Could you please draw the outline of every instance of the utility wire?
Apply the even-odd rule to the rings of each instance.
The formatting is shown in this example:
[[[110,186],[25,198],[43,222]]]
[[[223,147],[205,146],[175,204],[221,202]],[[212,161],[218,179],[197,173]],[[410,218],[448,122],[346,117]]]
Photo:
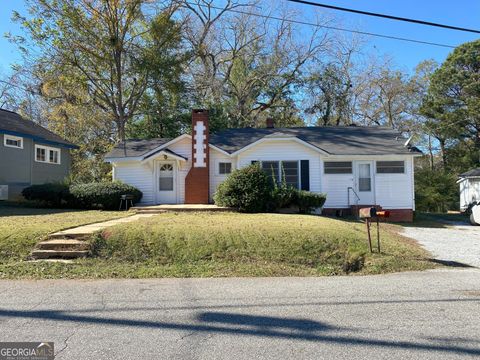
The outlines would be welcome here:
[[[408,38],[393,36],[381,34],[348,29],[324,25],[320,25],[315,23],[303,21],[287,19],[280,17],[273,16],[232,9],[226,9],[226,11],[253,16],[280,21],[283,21],[303,25],[311,26],[333,30],[352,33],[394,40],[414,43],[434,46],[455,49],[456,46],[433,42],[419,40]],[[215,9],[218,10],[225,10],[224,8],[211,5],[204,5],[187,2],[192,6],[196,6]]]
[[[414,19],[395,16],[384,14],[370,12],[364,11],[341,7],[325,4],[318,3],[310,1],[302,0],[287,0],[291,2],[309,5],[336,10],[353,13],[376,17],[385,18],[385,19],[401,21],[430,26],[443,28],[447,29],[473,33],[480,34],[480,30],[466,28],[460,27],[437,23]]]

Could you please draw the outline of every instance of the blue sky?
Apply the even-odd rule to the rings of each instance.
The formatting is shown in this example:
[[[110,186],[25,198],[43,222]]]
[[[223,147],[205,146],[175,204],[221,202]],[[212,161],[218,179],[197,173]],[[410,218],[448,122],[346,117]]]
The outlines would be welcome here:
[[[476,0],[376,0],[314,0],[328,4],[406,17],[476,29],[480,29],[480,1]],[[327,11],[341,20],[343,27],[354,28],[359,30],[446,44],[455,46],[465,42],[474,40],[480,37],[475,34],[399,22],[334,11]],[[406,70],[412,70],[421,60],[433,58],[441,63],[452,49],[437,47],[376,38],[370,37],[365,50],[374,52],[381,56],[388,53],[398,66]],[[0,34],[10,31],[16,35],[20,32],[19,26],[11,21],[11,14],[14,9],[25,15],[26,11],[23,0],[1,0],[0,21]],[[14,44],[10,44],[2,35],[0,39],[0,74],[8,71],[11,63],[21,60]],[[289,4],[290,7],[297,8],[309,11],[310,6],[297,4]]]

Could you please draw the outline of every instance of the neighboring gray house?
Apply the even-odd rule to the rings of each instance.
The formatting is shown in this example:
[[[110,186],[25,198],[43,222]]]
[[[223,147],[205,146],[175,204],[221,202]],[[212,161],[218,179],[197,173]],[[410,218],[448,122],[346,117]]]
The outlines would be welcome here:
[[[70,150],[79,147],[63,139],[59,136],[31,121],[25,120],[18,113],[0,109],[0,200],[15,200],[20,196],[22,189],[33,184],[40,184],[48,182],[62,181],[69,174],[71,162]]]

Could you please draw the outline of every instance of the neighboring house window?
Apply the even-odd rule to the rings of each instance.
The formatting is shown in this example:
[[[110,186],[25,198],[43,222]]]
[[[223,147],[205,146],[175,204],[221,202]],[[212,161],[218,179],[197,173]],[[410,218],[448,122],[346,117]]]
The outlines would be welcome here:
[[[232,164],[229,162],[220,162],[218,165],[218,173],[221,175],[226,175],[231,173],[232,168]]]
[[[376,164],[377,173],[382,173],[384,174],[388,173],[390,174],[395,173],[399,174],[400,173],[404,173],[405,171],[405,165],[404,161],[377,161]]]
[[[324,163],[324,173],[327,174],[351,174],[352,172],[352,162],[347,162],[329,161]]]
[[[299,161],[262,161],[261,166],[268,176],[277,183],[279,184],[285,181],[285,184],[299,189]]]
[[[15,136],[9,135],[4,135],[4,146],[16,148],[23,149],[23,139],[24,138]]]
[[[35,145],[35,159],[37,162],[41,162],[55,164],[60,164],[60,149],[56,148],[53,148],[40,145]]]

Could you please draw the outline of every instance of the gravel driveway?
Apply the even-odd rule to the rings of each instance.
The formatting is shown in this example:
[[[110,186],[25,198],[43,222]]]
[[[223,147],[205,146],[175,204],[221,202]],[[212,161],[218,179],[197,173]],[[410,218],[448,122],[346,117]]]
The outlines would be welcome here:
[[[427,250],[432,253],[433,257],[438,260],[445,261],[452,261],[476,267],[480,267],[480,226],[466,225],[455,225],[442,228],[412,227],[404,227],[403,235],[416,240]]]

